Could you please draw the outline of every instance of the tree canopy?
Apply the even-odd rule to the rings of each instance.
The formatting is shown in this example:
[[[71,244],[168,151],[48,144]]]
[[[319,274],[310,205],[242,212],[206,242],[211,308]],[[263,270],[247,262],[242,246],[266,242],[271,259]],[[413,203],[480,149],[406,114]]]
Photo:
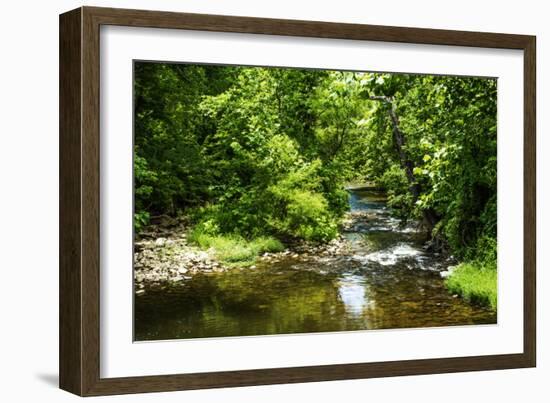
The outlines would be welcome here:
[[[236,234],[246,238],[272,236],[281,240],[302,239],[323,242],[337,236],[339,221],[348,207],[345,183],[352,181],[372,181],[386,190],[391,210],[404,220],[420,220],[437,246],[463,258],[472,258],[482,253],[496,263],[496,104],[497,81],[487,78],[251,67],[242,67],[136,62],[134,87],[135,105],[135,225],[138,231],[153,215],[190,215],[197,228],[209,234]]]

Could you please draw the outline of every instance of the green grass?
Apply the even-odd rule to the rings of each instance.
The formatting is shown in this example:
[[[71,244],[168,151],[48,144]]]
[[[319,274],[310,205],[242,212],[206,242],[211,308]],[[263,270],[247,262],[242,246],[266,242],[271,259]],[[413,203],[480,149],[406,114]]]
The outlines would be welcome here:
[[[473,303],[489,306],[496,311],[497,307],[497,274],[496,267],[485,267],[475,263],[461,263],[446,280],[446,285],[450,292],[461,295],[465,299]]]
[[[276,239],[271,237],[260,237],[249,240],[236,235],[211,235],[203,232],[199,229],[195,229],[188,235],[191,242],[204,249],[212,249],[216,258],[222,262],[233,264],[250,264],[254,262],[257,256],[266,252],[279,252],[284,250],[284,245]]]

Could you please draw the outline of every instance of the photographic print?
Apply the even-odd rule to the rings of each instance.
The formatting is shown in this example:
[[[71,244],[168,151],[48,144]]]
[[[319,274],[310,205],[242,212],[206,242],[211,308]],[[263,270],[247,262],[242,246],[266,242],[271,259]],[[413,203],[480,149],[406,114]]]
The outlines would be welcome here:
[[[456,76],[134,61],[134,341],[262,335],[495,324],[497,319],[497,78]]]

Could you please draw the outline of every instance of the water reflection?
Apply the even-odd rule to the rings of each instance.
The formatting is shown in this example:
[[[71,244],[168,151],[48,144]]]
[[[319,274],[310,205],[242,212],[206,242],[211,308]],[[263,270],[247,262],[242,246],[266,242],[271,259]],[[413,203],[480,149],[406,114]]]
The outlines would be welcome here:
[[[368,305],[369,303],[366,285],[364,283],[364,278],[361,276],[350,274],[344,274],[338,282],[338,290],[340,298],[344,305],[347,313],[352,316],[358,316],[362,315],[364,310]]]
[[[280,261],[259,263],[255,269],[237,269],[221,273],[200,274],[181,284],[149,287],[144,294],[135,297],[135,340],[148,340],[315,332],[496,323],[496,314],[487,309],[471,305],[448,293],[439,274],[448,265],[442,258],[426,252],[422,247],[422,236],[410,226],[405,228],[386,210],[384,195],[378,192],[350,191],[350,206],[353,216],[345,234],[353,246],[349,254],[335,257],[310,257],[305,259],[288,256]]]

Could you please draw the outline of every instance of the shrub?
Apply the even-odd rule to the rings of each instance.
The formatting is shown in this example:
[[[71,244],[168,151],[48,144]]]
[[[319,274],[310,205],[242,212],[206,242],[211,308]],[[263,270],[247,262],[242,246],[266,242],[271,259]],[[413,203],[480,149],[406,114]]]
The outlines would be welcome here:
[[[236,263],[240,262],[245,263],[254,261],[256,257],[265,252],[279,252],[284,250],[284,245],[279,241],[272,237],[260,237],[249,240],[237,235],[213,235],[203,231],[202,227],[195,227],[190,233],[188,239],[193,243],[204,249],[211,249],[216,257],[221,261],[227,263]]]
[[[145,226],[149,223],[150,218],[150,214],[147,211],[141,210],[134,213],[134,229],[136,234],[140,232],[143,228]]]

